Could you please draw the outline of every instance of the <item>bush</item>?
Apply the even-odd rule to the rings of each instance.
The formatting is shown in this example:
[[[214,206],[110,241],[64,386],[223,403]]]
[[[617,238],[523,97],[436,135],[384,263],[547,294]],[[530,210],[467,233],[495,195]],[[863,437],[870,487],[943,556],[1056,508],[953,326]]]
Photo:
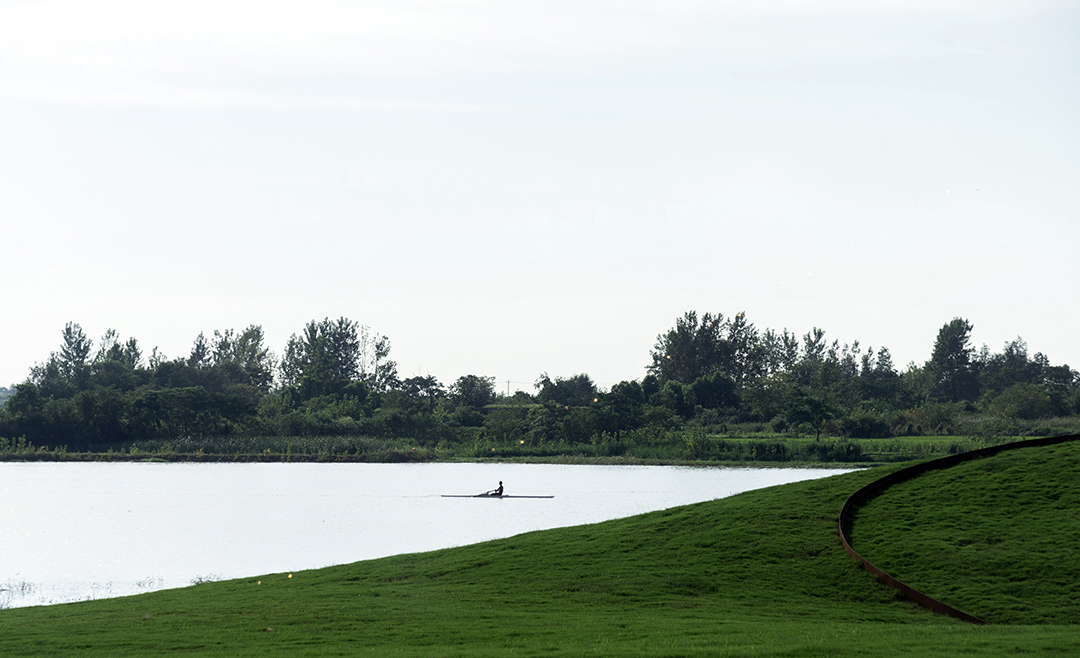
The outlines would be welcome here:
[[[1006,389],[992,400],[989,406],[989,411],[994,414],[1006,418],[1012,418],[1029,420],[1034,419],[1047,418],[1053,416],[1054,410],[1050,396],[1038,387],[1030,383],[1017,383]]]

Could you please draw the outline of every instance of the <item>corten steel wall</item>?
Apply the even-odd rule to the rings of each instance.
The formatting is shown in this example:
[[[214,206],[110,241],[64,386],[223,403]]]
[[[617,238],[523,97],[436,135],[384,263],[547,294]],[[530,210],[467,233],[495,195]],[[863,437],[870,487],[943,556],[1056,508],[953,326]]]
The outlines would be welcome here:
[[[922,463],[892,473],[861,488],[848,498],[841,511],[838,523],[839,535],[844,549],[853,557],[862,562],[866,570],[876,575],[881,582],[899,591],[912,601],[937,612],[976,624],[985,624],[984,620],[947,605],[899,581],[868,561],[852,548],[847,538],[846,529],[850,527],[851,517],[854,508],[891,485],[907,480],[932,470],[947,468],[966,461],[988,457],[1007,450],[1052,445],[1080,439],[1080,435],[1057,436],[1005,444],[976,450]]]

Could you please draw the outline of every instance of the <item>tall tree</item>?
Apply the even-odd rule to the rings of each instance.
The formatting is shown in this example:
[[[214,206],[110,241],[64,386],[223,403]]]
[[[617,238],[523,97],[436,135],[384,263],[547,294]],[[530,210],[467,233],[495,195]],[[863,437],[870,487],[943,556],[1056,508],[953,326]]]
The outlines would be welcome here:
[[[79,324],[69,321],[62,332],[63,342],[59,354],[59,363],[61,373],[70,380],[74,382],[80,390],[87,386],[89,374],[89,356],[92,349],[92,342],[87,336]]]
[[[726,373],[737,385],[742,386],[750,379],[765,374],[767,370],[765,355],[759,347],[759,333],[752,323],[747,322],[745,312],[738,312],[727,326],[727,342],[731,348],[731,356],[726,368]]]
[[[126,342],[122,342],[117,331],[111,328],[102,336],[97,353],[91,365],[91,386],[96,387],[111,387],[123,391],[134,390],[140,383],[140,378],[148,373],[142,369],[142,351],[135,338],[129,338]]]
[[[382,392],[391,389],[399,384],[396,362],[389,359],[390,349],[390,343],[387,336],[372,333],[368,326],[362,325],[359,332],[359,371],[361,380],[374,390]]]
[[[957,317],[945,325],[939,330],[927,368],[932,378],[935,396],[953,402],[977,399],[979,391],[979,384],[972,360],[975,351],[970,344],[970,335],[973,328],[972,324],[965,319]]]
[[[1042,377],[1042,370],[1050,365],[1045,356],[1040,353],[1029,359],[1027,343],[1019,336],[1015,340],[1006,342],[1001,354],[988,355],[988,349],[984,346],[983,352],[977,360],[980,368],[980,380],[984,393],[997,394],[1018,383],[1040,384]]]
[[[689,311],[676,321],[676,326],[658,337],[651,355],[654,363],[647,370],[660,379],[661,384],[668,381],[676,381],[687,384],[718,370],[728,371],[733,363],[734,347],[726,336],[728,324],[721,313],[714,315],[707,312],[699,319],[696,311]]]
[[[824,337],[825,331],[815,326],[810,332],[806,333],[803,337],[803,359],[807,361],[823,361],[826,357],[827,342]]]
[[[96,366],[111,362],[119,364],[131,370],[140,367],[142,360],[142,351],[135,338],[130,338],[125,342],[121,342],[118,332],[110,327],[103,335],[94,362]]]
[[[322,321],[313,320],[308,323],[300,336],[293,334],[288,341],[280,369],[282,383],[287,386],[297,386],[306,398],[334,393],[359,376],[360,347],[357,323],[343,317],[334,322],[327,318]]]
[[[193,344],[191,352],[187,360],[187,365],[194,368],[200,368],[209,366],[211,362],[211,348],[204,334],[200,332]]]
[[[786,329],[780,334],[771,329],[765,329],[762,333],[757,348],[761,354],[760,359],[763,365],[763,371],[760,375],[765,376],[780,372],[789,372],[794,369],[799,357],[799,341],[797,336]]]
[[[92,342],[77,323],[68,322],[62,333],[62,343],[59,352],[53,352],[44,364],[36,364],[31,370],[29,380],[38,386],[44,397],[69,398],[88,387],[91,371],[89,356],[92,349]]]
[[[900,377],[893,365],[891,354],[886,347],[881,347],[875,357],[872,347],[862,358],[862,365],[859,376],[862,399],[867,400],[873,400],[887,404],[891,406],[898,403],[898,396],[900,389]]]
[[[214,367],[221,369],[229,382],[253,387],[264,392],[268,391],[273,381],[273,372],[274,356],[264,344],[264,332],[260,325],[251,325],[239,334],[230,329],[223,332],[215,331],[213,349],[211,359]]]

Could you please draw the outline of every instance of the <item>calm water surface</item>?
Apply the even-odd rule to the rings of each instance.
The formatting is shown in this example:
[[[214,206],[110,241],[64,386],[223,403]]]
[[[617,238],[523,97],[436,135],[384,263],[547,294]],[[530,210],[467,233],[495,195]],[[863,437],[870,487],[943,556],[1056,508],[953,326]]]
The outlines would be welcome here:
[[[720,498],[748,490],[847,472],[833,469],[740,469],[673,467],[503,464],[280,464],[0,463],[0,607],[29,606],[117,596],[188,585],[202,579],[224,579],[328,566],[397,554],[463,545],[541,529],[584,524]],[[443,498],[440,494],[471,494],[494,488],[501,479],[510,495],[555,495],[553,499],[497,499]]]

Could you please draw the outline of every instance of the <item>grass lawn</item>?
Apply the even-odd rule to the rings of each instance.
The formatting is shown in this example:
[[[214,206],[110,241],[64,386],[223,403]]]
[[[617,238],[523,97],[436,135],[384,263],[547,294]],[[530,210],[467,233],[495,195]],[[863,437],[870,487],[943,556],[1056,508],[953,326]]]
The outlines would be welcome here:
[[[844,553],[836,534],[836,517],[848,494],[899,465],[755,491],[724,499],[593,525],[543,531],[465,547],[393,557],[316,570],[213,583],[111,600],[0,611],[0,655],[7,656],[588,656],[833,656],[1080,655],[1080,622],[1075,585],[1046,589],[1056,572],[1044,568],[1038,575],[1017,555],[1032,548],[998,541],[983,582],[1024,582],[1027,586],[1006,591],[980,585],[976,595],[958,597],[957,606],[995,622],[1001,610],[1028,609],[987,626],[975,626],[936,615],[899,599]],[[1055,498],[1075,511],[1078,445],[1008,452],[983,462],[999,461],[1004,466],[969,472],[953,483],[959,497],[986,501],[1007,482],[1014,488],[1004,497],[1038,503]],[[978,546],[980,534],[958,528],[956,515],[921,515],[891,523],[889,519],[916,499],[933,509],[936,498],[902,492],[899,504],[879,496],[859,511],[851,532],[855,548],[885,567],[886,534],[902,523],[903,546],[962,535]],[[981,517],[1003,516],[1029,534],[1041,534],[1042,545],[1059,557],[1074,549],[1078,524],[1076,513],[1048,527],[1025,506],[996,500],[977,509]],[[942,579],[939,567],[914,560],[896,564],[898,575],[931,595],[971,587],[969,574]],[[1067,462],[1074,465],[1053,469],[1049,462]],[[920,486],[920,478],[899,486]]]
[[[930,472],[888,488],[855,513],[850,540],[863,556],[898,579],[955,607],[995,623],[1077,623],[1080,616],[1080,441],[1051,446],[1010,451]]]

